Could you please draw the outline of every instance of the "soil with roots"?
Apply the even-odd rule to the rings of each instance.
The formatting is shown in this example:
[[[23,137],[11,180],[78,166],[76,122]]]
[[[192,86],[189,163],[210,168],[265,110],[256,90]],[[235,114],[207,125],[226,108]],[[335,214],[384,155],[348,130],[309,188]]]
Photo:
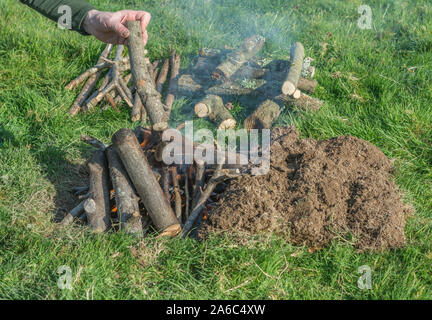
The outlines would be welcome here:
[[[206,238],[210,233],[229,231],[254,233],[271,232],[285,236],[294,244],[320,248],[328,244],[334,239],[347,241],[362,250],[373,250],[402,247],[405,243],[404,229],[406,217],[411,213],[412,209],[401,201],[401,193],[394,183],[392,174],[393,168],[392,161],[386,157],[384,153],[370,143],[352,136],[342,136],[321,141],[310,139],[300,139],[294,127],[275,128],[272,133],[271,160],[270,172],[260,176],[243,176],[232,181],[220,199],[209,213],[199,231],[199,237]]]

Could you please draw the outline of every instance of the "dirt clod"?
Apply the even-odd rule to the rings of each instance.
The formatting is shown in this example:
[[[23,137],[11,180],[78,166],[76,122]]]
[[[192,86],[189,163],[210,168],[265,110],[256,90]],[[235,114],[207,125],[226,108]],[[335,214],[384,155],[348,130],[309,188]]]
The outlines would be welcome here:
[[[404,230],[405,218],[411,209],[401,201],[400,192],[393,182],[392,175],[392,162],[379,149],[368,142],[352,136],[342,136],[321,141],[310,139],[300,139],[294,127],[274,129],[272,133],[271,166],[268,174],[254,177],[246,176],[233,180],[221,199],[209,214],[199,233],[202,238],[212,232],[227,231],[236,231],[253,233],[268,232],[284,235],[294,244],[305,244],[311,247],[323,247],[335,238],[351,242],[358,248],[364,250],[372,250],[402,247],[405,242]]]

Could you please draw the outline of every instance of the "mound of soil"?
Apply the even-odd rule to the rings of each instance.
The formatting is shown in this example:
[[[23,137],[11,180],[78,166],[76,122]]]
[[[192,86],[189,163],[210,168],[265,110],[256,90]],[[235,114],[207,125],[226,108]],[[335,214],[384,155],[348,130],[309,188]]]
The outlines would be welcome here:
[[[305,244],[312,247],[323,247],[335,238],[348,240],[358,248],[364,250],[402,247],[405,242],[404,229],[405,219],[411,209],[401,201],[400,193],[392,180],[392,163],[378,148],[363,140],[350,136],[343,136],[321,141],[310,139],[300,139],[294,127],[274,129],[272,133],[271,166],[268,174],[254,177],[246,176],[233,180],[200,229],[199,234],[201,238],[206,237],[209,233],[222,231],[271,232],[288,236],[289,241],[295,244]]]

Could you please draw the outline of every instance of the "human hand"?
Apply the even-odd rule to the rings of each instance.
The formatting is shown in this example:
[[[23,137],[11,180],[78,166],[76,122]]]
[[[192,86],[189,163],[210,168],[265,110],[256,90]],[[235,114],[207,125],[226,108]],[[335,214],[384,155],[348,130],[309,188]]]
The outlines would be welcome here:
[[[124,10],[116,12],[106,12],[95,10],[90,10],[83,22],[83,27],[86,32],[94,36],[98,39],[106,43],[119,44],[127,44],[127,39],[130,33],[126,26],[126,21],[140,21],[144,45],[146,45],[148,40],[148,34],[146,30],[151,18],[150,13],[143,11]]]

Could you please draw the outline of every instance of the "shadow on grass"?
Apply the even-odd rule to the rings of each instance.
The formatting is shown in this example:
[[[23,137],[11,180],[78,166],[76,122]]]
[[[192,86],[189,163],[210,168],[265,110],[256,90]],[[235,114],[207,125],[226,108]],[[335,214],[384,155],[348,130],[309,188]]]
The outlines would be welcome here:
[[[73,194],[73,188],[80,186],[87,186],[88,182],[88,175],[86,167],[86,163],[78,160],[74,162],[69,159],[66,147],[58,144],[48,138],[43,138],[47,140],[39,148],[32,151],[34,159],[38,162],[39,166],[42,170],[44,177],[50,181],[55,190],[55,194],[53,198],[54,204],[54,208],[52,222],[60,222],[66,213],[77,205],[79,201]],[[79,146],[79,159],[87,159],[89,154],[88,149],[84,146]]]

